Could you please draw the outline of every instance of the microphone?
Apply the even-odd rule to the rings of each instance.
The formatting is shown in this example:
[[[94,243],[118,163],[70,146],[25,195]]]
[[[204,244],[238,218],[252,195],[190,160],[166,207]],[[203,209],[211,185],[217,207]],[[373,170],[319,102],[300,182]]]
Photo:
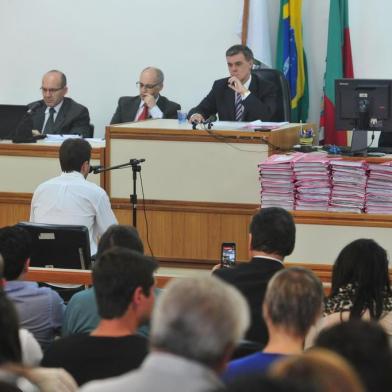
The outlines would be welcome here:
[[[143,162],[145,162],[145,159],[131,159],[130,162],[131,165],[137,165]]]
[[[207,125],[211,123],[216,121],[217,119],[216,115],[210,115],[206,120],[201,123],[206,124],[207,124]]]
[[[41,101],[36,101],[38,102],[33,103],[27,111],[27,114],[32,114],[35,110],[41,106]]]
[[[102,165],[94,165],[96,166],[90,165],[89,172],[89,174],[93,173],[94,174],[98,174],[100,173],[100,169],[104,168],[103,167]]]

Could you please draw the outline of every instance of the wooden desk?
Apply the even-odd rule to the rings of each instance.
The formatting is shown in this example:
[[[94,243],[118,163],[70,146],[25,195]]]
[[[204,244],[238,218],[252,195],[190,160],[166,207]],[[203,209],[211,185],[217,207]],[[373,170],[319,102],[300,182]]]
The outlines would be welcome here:
[[[14,224],[22,220],[28,220],[32,194],[38,185],[47,180],[60,174],[61,172],[58,156],[61,143],[49,143],[41,140],[33,144],[14,144],[9,141],[0,141],[0,227]],[[104,143],[92,143],[93,147],[91,165],[105,165],[105,147]],[[90,175],[89,180],[103,186],[105,181],[104,174],[98,175]]]

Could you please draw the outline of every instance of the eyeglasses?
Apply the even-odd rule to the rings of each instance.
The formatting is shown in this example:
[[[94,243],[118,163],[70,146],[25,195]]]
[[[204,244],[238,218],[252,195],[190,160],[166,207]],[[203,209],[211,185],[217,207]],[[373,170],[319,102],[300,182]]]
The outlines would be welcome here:
[[[148,89],[152,89],[161,84],[163,82],[159,82],[155,84],[144,84],[140,82],[136,82],[136,86],[142,89],[143,88]]]
[[[52,89],[54,88],[50,89],[52,88],[47,89],[47,88],[42,87],[39,89],[43,92],[41,93],[48,93],[52,94],[61,90],[65,88],[63,87],[58,88]]]

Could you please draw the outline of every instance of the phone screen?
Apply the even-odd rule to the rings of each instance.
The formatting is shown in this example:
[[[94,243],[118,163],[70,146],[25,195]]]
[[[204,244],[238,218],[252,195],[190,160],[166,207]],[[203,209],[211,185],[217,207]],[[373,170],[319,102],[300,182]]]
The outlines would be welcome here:
[[[221,250],[221,263],[223,267],[232,267],[235,265],[236,259],[236,247],[235,243],[222,243]]]

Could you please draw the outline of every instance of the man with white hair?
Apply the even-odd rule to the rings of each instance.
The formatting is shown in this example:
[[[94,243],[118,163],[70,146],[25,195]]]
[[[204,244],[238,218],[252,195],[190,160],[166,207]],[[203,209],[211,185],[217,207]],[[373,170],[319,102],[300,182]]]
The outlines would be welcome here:
[[[233,287],[212,276],[199,278],[184,278],[171,281],[160,297],[153,314],[151,334],[151,351],[139,369],[119,377],[86,384],[82,391],[132,391],[136,392],[149,391],[172,392],[179,391],[196,392],[209,391],[221,388],[222,384],[218,376],[224,369],[236,344],[240,340],[249,324],[249,314],[246,302],[240,293]]]

